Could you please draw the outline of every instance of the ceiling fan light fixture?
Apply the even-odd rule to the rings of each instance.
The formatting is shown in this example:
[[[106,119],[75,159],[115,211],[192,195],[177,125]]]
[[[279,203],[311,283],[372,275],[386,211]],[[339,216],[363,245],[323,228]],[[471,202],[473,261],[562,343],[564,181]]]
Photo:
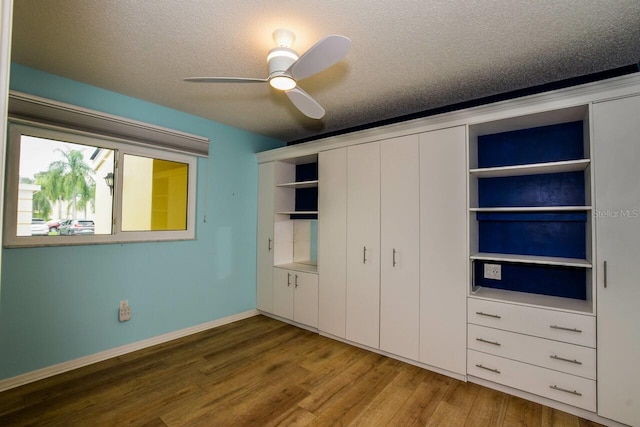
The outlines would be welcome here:
[[[272,87],[276,89],[285,91],[290,90],[296,87],[296,81],[292,78],[288,76],[284,75],[279,75],[281,76],[276,76],[269,79],[269,82]]]

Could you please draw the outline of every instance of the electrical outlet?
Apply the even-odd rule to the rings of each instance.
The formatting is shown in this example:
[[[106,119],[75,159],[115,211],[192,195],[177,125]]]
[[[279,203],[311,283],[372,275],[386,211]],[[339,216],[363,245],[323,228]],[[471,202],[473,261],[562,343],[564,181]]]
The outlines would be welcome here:
[[[131,319],[131,309],[129,305],[127,300],[122,300],[124,301],[120,301],[119,310],[119,322],[123,322],[127,321]]]
[[[484,264],[484,278],[488,279],[497,280],[501,280],[501,265],[499,264]]]

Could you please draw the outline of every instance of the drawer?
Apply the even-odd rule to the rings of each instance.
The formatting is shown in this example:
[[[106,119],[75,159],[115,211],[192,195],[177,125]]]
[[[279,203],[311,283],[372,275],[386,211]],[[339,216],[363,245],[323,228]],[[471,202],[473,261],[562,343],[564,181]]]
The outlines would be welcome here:
[[[565,342],[595,348],[596,344],[596,321],[594,316],[584,315],[553,310],[523,306],[507,303],[472,298],[468,298],[468,322],[474,324]]]
[[[468,324],[468,348],[474,350],[491,354],[575,375],[594,380],[596,379],[596,350],[592,348],[505,331],[476,325]]]
[[[468,350],[468,374],[537,395],[594,412],[596,408],[596,382],[591,380],[523,363],[476,351]]]

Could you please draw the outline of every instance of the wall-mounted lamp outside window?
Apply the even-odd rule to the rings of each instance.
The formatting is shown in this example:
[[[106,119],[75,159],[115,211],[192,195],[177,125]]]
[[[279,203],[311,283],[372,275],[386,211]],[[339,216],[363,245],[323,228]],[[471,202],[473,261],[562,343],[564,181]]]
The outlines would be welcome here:
[[[113,196],[114,180],[114,174],[111,172],[109,172],[104,178],[106,184],[110,189],[111,196]]]

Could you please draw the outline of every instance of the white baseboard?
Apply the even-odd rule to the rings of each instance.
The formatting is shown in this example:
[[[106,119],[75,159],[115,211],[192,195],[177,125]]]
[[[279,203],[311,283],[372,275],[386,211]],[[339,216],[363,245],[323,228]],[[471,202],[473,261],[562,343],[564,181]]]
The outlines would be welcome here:
[[[279,316],[266,312],[260,310],[259,313],[263,315],[292,325],[304,329],[317,333],[322,336],[353,346],[391,358],[425,369],[465,382],[468,380],[466,374],[462,374],[450,371],[396,355],[379,349],[373,348],[321,331],[317,328],[307,326]]]
[[[33,371],[0,381],[0,392],[82,367],[149,347],[167,342],[190,335],[254,316],[260,313],[256,310],[250,310],[245,312],[240,313],[180,330],[147,339],[111,349],[91,355],[82,357]]]
[[[601,417],[595,413],[550,399],[539,396],[523,391],[469,375],[468,381],[482,386],[496,390],[522,398],[543,405],[566,412],[573,415],[610,427],[630,427],[615,421]]]
[[[370,347],[321,331],[320,330],[319,335],[353,346],[397,360],[409,364],[446,376],[453,378],[460,381],[466,382],[467,380],[466,374],[462,374],[440,368],[407,358],[387,352],[386,351]]]

